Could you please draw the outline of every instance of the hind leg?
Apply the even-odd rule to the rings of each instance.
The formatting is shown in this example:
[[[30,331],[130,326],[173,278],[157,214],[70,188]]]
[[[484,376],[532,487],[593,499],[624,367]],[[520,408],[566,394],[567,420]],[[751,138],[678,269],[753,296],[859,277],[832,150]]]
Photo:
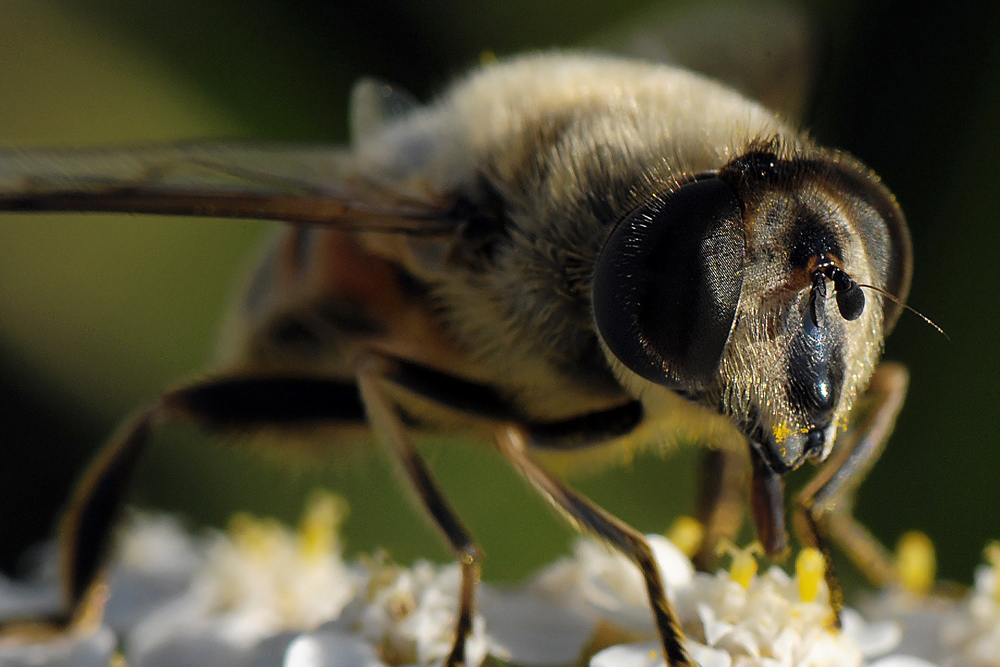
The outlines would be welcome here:
[[[123,423],[86,470],[73,494],[70,506],[60,526],[63,609],[47,618],[2,621],[2,632],[7,635],[36,636],[61,632],[88,620],[99,619],[105,596],[101,575],[112,549],[114,528],[126,499],[129,484],[154,429],[168,420],[191,421],[213,431],[246,431],[254,428],[318,424],[364,424],[364,411],[355,384],[322,378],[296,377],[251,377],[214,378],[169,391],[153,404],[137,412]]]

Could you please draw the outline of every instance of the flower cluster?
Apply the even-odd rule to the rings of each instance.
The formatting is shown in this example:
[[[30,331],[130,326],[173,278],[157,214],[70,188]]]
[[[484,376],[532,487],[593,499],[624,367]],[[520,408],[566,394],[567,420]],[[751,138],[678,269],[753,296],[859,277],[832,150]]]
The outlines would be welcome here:
[[[460,568],[420,562],[403,568],[379,554],[346,562],[338,535],[345,508],[335,497],[318,496],[296,530],[241,514],[226,532],[195,539],[170,518],[138,516],[131,521],[110,576],[103,624],[82,625],[68,634],[34,642],[0,639],[0,665],[172,667],[178,665],[213,667],[370,667],[441,664],[451,647],[460,589]],[[712,575],[694,572],[689,560],[669,539],[648,536],[686,636],[686,648],[701,667],[984,667],[1000,665],[1000,545],[992,547],[969,595],[952,601],[899,591],[883,592],[862,614],[846,608],[841,631],[834,629],[820,558],[808,550],[799,555],[795,575],[774,567],[758,574],[752,551],[732,549],[733,565]],[[588,664],[594,667],[663,665],[641,576],[631,563],[592,540],[580,539],[570,555],[545,568],[516,589],[479,588],[479,605],[467,647],[467,664],[504,663],[529,666]],[[56,605],[51,570],[29,585],[0,581],[0,617],[34,615]]]
[[[866,610],[872,618],[895,618],[904,630],[901,645],[914,655],[918,655],[946,667],[997,667],[1000,663],[1000,543],[991,543],[985,553],[987,563],[976,569],[973,588],[961,597],[942,597],[914,595],[912,591],[897,590],[887,591],[866,605]]]

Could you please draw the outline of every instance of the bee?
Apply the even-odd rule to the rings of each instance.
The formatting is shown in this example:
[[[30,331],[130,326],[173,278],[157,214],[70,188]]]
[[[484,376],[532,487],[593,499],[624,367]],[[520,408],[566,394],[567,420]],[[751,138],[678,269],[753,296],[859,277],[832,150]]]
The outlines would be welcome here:
[[[869,169],[845,153],[822,148],[767,109],[718,82],[676,66],[608,56],[550,51],[487,64],[463,76],[425,107],[379,81],[362,81],[352,94],[353,140],[350,146],[190,144],[131,150],[0,152],[0,211],[108,211],[278,220],[288,224],[267,248],[237,303],[227,335],[228,354],[213,372],[171,389],[127,419],[84,475],[63,526],[65,613],[50,621],[66,627],[91,607],[129,478],[154,429],[166,420],[188,421],[220,434],[324,426],[351,432],[367,425],[384,444],[461,564],[462,580],[454,643],[446,664],[462,664],[475,606],[481,552],[410,439],[416,430],[485,433],[514,468],[582,530],[597,535],[639,566],[669,667],[693,666],[650,548],[641,534],[582,496],[540,462],[546,456],[574,458],[595,447],[637,448],[680,439],[707,442],[699,511],[708,531],[698,561],[708,562],[716,542],[739,529],[748,495],[749,517],[767,554],[778,556],[788,548],[783,479],[808,461],[822,467],[793,505],[799,539],[824,551],[835,542],[876,582],[893,577],[882,547],[849,514],[849,498],[883,448],[905,394],[908,373],[899,365],[879,362],[884,339],[899,316],[911,279],[911,246],[904,217],[893,195]],[[830,566],[826,569],[835,613],[841,607],[840,590]]]

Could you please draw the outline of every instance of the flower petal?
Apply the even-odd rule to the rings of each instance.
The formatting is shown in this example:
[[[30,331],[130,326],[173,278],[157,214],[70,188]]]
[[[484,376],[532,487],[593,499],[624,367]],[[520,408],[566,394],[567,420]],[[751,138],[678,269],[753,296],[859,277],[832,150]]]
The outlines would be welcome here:
[[[870,657],[881,655],[898,646],[903,634],[902,629],[898,623],[888,620],[877,622],[866,622],[856,610],[849,608],[844,608],[841,612],[842,632],[851,637],[857,644],[863,656]]]
[[[372,645],[358,637],[337,632],[323,631],[299,636],[289,645],[282,667],[386,667],[378,658]]]
[[[589,667],[664,667],[665,663],[659,643],[648,642],[639,644],[623,644],[610,647],[601,651],[592,657],[589,663]]]
[[[0,644],[0,664],[4,667],[35,667],[42,665],[49,667],[106,667],[114,652],[117,640],[109,627],[102,627],[92,634],[81,637],[77,636],[65,636],[43,643],[35,643],[20,645],[12,645]]]
[[[869,667],[937,667],[935,664],[922,659],[908,656],[900,656],[896,655],[883,658],[870,665]]]
[[[514,664],[529,666],[570,664],[578,661],[585,646],[595,631],[596,621],[581,611],[553,601],[538,594],[523,592],[499,592],[483,587],[481,598],[481,613],[486,622],[486,630],[491,652]]]

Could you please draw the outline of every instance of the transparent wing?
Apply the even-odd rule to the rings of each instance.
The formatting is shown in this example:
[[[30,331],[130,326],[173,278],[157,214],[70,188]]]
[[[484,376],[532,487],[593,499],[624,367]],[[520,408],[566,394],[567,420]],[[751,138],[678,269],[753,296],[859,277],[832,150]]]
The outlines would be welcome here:
[[[197,143],[135,149],[76,151],[0,150],[0,211],[97,211],[265,219],[343,227],[347,229],[396,231],[414,234],[449,234],[454,228],[450,204],[443,197],[406,195],[352,174],[350,152],[338,148],[317,145]]]
[[[719,79],[791,120],[800,120],[806,107],[822,44],[818,28],[801,8],[778,2],[738,2],[734,0],[656,10],[628,21],[591,41],[591,46],[634,57],[679,65]]]
[[[376,136],[393,122],[404,118],[420,107],[418,101],[411,94],[399,87],[384,81],[366,76],[354,84],[351,94],[350,105],[351,139],[354,146],[371,137]]]

